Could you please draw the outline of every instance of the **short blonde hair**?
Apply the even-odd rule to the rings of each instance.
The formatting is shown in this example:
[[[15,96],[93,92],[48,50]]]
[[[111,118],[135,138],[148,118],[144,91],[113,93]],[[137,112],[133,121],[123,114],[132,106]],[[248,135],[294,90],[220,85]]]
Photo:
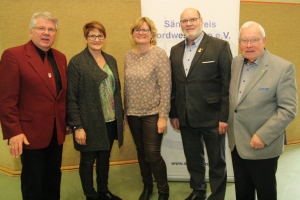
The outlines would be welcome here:
[[[134,40],[133,35],[134,29],[139,28],[141,27],[144,22],[146,22],[148,25],[150,29],[151,34],[152,32],[152,37],[150,43],[154,45],[158,44],[157,43],[157,30],[154,23],[150,18],[146,17],[139,17],[131,24],[130,29],[130,37],[132,44],[136,46],[136,42]]]

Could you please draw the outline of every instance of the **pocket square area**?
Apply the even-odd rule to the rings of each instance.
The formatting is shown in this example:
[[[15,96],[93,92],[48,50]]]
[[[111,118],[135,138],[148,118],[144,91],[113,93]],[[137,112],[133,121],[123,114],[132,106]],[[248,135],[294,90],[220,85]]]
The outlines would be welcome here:
[[[204,61],[201,63],[212,63],[216,61],[214,61]]]
[[[269,90],[269,88],[267,87],[259,87],[258,90]]]

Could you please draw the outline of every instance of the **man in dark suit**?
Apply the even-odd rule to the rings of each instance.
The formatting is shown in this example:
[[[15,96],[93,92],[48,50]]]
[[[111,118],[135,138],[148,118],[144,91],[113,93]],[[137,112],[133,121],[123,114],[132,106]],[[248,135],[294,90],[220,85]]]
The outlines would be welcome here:
[[[265,32],[261,25],[252,21],[243,24],[240,30],[239,38],[241,54],[234,58],[232,64],[232,77],[230,85],[230,108],[228,124],[228,133],[229,145],[232,152],[232,157],[235,180],[236,200],[254,200],[257,193],[258,200],[263,200],[268,199],[273,200],[277,200],[277,193],[276,174],[279,156],[284,152],[285,130],[292,121],[296,117],[298,104],[297,89],[295,74],[295,68],[292,63],[269,52],[265,47],[267,40]]]
[[[206,148],[209,162],[209,179],[212,193],[208,199],[224,199],[226,187],[227,174],[225,156],[225,134],[227,131],[228,107],[228,99],[230,76],[230,70],[232,55],[228,42],[208,36],[202,29],[203,25],[203,20],[198,10],[191,8],[187,8],[182,13],[180,18],[181,28],[187,40],[185,40],[172,47],[170,56],[172,71],[172,88],[170,117],[172,126],[181,131],[182,140],[187,163],[187,167],[190,174],[190,186],[194,191],[185,199],[206,199],[205,165],[204,152],[204,144]]]
[[[0,118],[4,139],[8,139],[9,146],[11,155],[16,158],[20,156],[22,164],[21,181],[21,187],[23,200],[60,199],[61,164],[62,156],[62,145],[65,139],[66,127],[66,68],[67,64],[65,55],[51,47],[54,42],[56,34],[58,20],[50,13],[44,12],[42,13],[35,13],[32,17],[30,25],[30,31],[31,41],[21,46],[15,47],[5,50],[1,57],[0,68],[1,77],[0,82]]]

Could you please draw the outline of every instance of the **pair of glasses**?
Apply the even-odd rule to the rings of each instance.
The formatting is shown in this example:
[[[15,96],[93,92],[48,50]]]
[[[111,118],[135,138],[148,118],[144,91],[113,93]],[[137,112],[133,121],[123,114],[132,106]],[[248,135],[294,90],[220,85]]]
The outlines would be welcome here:
[[[47,29],[49,31],[47,32],[54,33],[58,30],[52,28],[48,28],[48,29],[44,27],[35,27],[33,28],[40,32],[46,32]]]
[[[141,33],[139,32],[146,33],[147,33],[151,30],[149,29],[141,29],[138,28],[134,29],[135,34],[136,33]]]
[[[200,18],[192,18],[190,19],[183,19],[179,21],[183,24],[186,24],[188,22],[192,23],[196,21],[198,21],[196,20]]]
[[[239,41],[243,44],[245,45],[249,43],[250,42],[252,44],[256,44],[257,43],[262,39],[264,38],[262,37],[258,38],[250,39],[240,39]]]
[[[96,40],[97,37],[99,40],[103,40],[104,39],[104,35],[96,35],[98,36],[95,35],[91,35],[87,37],[91,38],[89,39],[93,41]]]

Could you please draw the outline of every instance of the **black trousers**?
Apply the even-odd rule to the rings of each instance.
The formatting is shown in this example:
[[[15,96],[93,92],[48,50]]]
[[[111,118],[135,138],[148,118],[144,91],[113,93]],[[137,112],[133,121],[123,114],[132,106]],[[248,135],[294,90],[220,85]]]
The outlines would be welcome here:
[[[117,125],[116,121],[106,123],[106,127],[110,145],[110,150],[92,151],[84,152],[80,152],[80,162],[79,171],[82,187],[85,195],[90,198],[95,199],[98,197],[98,193],[107,192],[108,190],[109,163],[110,158],[110,154],[112,146],[113,146],[114,138],[116,138],[117,132]],[[97,193],[93,185],[93,172],[95,160],[96,160],[96,172],[97,176],[96,180],[97,184]]]
[[[161,194],[165,193],[169,193],[169,188],[167,180],[167,171],[165,162],[161,155],[161,146],[163,135],[158,133],[157,130],[158,115],[152,115],[150,116],[145,116],[141,117],[133,116],[127,116],[129,126],[137,149],[139,165],[140,167],[142,179],[145,184],[152,184],[153,180],[152,173],[157,183],[158,192]]]
[[[35,149],[31,150],[23,149],[23,153],[21,155],[22,168],[21,177],[21,187],[23,200],[56,200],[60,199],[60,194],[61,174],[60,167],[61,169],[62,155],[63,145],[57,145],[57,136],[54,131],[51,142],[49,146],[43,149]]]
[[[236,200],[255,200],[255,190],[257,193],[258,200],[277,200],[277,195],[276,177],[275,175],[277,170],[278,162],[279,157],[275,157],[270,159],[252,160],[242,159],[237,152],[236,147],[232,152],[232,157],[234,173],[235,180]]]
[[[220,135],[218,132],[218,128],[194,128],[189,126],[183,127],[182,125],[180,128],[181,134],[187,165],[188,170],[190,174],[190,186],[193,190],[193,193],[201,198],[205,198],[206,196],[205,168],[205,163],[204,148],[206,148],[208,160],[209,170],[209,180],[212,194],[207,199],[214,200],[223,200],[225,196],[227,177],[227,173],[225,155],[225,135]]]

